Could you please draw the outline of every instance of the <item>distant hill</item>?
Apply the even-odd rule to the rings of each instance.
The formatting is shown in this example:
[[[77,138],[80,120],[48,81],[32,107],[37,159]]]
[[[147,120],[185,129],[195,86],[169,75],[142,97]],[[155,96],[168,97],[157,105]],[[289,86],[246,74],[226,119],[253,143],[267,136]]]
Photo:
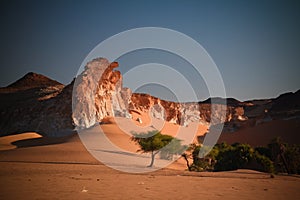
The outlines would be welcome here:
[[[18,80],[4,88],[9,89],[22,90],[26,89],[39,88],[53,86],[62,85],[64,85],[60,83],[47,77],[43,75],[31,72],[30,72]]]
[[[238,106],[243,104],[244,103],[239,101],[239,100],[232,98],[225,98],[227,99],[223,98],[217,97],[211,97],[213,98],[209,98],[201,102],[198,103],[203,104],[211,104],[212,102],[216,104],[220,104],[225,105],[225,104],[229,106]]]
[[[292,92],[286,93],[281,95],[275,99],[273,101],[272,111],[276,111],[276,112],[288,110],[293,111],[291,110],[295,111],[300,110],[300,90],[298,90],[298,91],[294,93]]]
[[[46,131],[40,131],[46,129],[62,129],[61,127],[55,128],[57,126],[55,120],[61,120],[65,126],[72,127],[69,124],[71,120],[64,122],[62,116],[67,115],[70,119],[71,107],[72,88],[66,87],[62,84],[43,75],[31,72],[6,87],[0,88],[0,135],[4,135],[32,131],[37,131],[46,134]],[[64,97],[66,93],[68,94],[66,98]]]

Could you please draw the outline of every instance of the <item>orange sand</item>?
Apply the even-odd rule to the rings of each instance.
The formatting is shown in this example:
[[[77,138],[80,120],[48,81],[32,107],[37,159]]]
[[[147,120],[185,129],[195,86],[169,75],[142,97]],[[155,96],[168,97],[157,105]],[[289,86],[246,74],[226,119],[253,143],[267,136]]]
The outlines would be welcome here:
[[[184,171],[184,163],[176,162],[167,168],[144,174],[130,174],[114,170],[102,164],[90,155],[85,148],[77,135],[61,138],[42,138],[34,132],[0,138],[0,146],[6,146],[12,143],[18,148],[12,149],[7,149],[0,151],[0,175],[1,179],[0,186],[0,199],[133,199],[193,199],[197,198],[212,199],[298,199],[300,195],[300,178],[296,176],[277,176],[273,179],[267,174],[249,170],[241,170],[225,172],[208,172],[200,173]],[[101,126],[112,142],[131,151],[135,151],[137,147],[128,140],[130,136],[124,133],[114,124],[107,124]],[[177,127],[172,124],[166,124],[163,130],[168,132]]]

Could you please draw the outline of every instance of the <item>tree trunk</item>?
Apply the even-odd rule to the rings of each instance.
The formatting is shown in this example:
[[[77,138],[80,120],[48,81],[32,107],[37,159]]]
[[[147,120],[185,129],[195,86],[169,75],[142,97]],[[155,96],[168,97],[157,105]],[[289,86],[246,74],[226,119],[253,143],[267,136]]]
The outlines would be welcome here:
[[[285,168],[288,174],[290,174],[290,171],[286,160],[283,153],[281,153],[280,156],[283,162]]]
[[[191,167],[189,163],[188,157],[185,153],[181,155],[183,156],[182,157],[185,159],[186,163],[187,166],[189,171],[192,171]]]
[[[286,160],[284,154],[286,149],[284,145],[282,144],[280,144],[280,154],[279,154],[281,159],[283,162],[285,168],[288,174],[290,174],[289,168]]]
[[[158,153],[154,153],[152,150],[151,155],[151,162],[148,167],[152,167],[154,163],[154,161],[155,155]]]

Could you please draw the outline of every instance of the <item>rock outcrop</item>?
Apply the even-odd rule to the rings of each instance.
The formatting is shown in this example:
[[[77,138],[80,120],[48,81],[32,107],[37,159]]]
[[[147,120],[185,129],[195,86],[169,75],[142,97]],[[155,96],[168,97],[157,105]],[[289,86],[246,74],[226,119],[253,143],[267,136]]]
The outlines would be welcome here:
[[[212,106],[208,103],[179,103],[162,100],[147,94],[131,94],[130,89],[122,87],[122,77],[119,71],[114,69],[119,65],[115,62],[111,63],[107,60],[103,58],[98,58],[90,62],[86,65],[84,70],[76,79],[73,92],[73,119],[75,124],[78,129],[88,128],[103,120],[104,118],[117,116],[130,118],[130,112],[135,111],[146,113],[150,113],[152,117],[180,125],[185,126],[192,122],[211,122],[215,124],[229,121],[233,119],[241,120],[245,118],[242,107],[236,108],[231,106],[227,107],[222,104],[216,104]],[[223,111],[226,115],[221,115]]]
[[[239,105],[235,105],[227,106],[221,103],[219,104],[212,104],[206,101],[204,102],[179,103],[175,102],[165,101],[147,94],[140,94],[134,93],[131,98],[131,101],[129,106],[130,110],[135,110],[143,112],[150,112],[153,117],[167,121],[173,123],[179,124],[186,127],[189,123],[194,122],[210,123],[215,124],[222,122],[238,121],[242,121],[248,119],[244,114],[244,108]],[[212,123],[212,115],[215,121]],[[223,111],[224,115],[221,114]]]
[[[122,77],[119,71],[114,70],[114,68],[118,67],[118,63],[115,62],[111,63],[106,59],[102,58],[98,58],[90,62],[86,65],[84,70],[77,78],[74,85],[73,96],[73,119],[75,124],[78,129],[88,128],[94,125],[99,122],[106,117],[112,117],[116,116],[125,117],[130,117],[128,109],[129,98],[131,94],[130,90],[122,87]]]
[[[45,135],[57,135],[59,136],[71,131],[73,129],[71,116],[72,108],[71,110],[72,84],[71,85],[64,87],[64,85],[39,74],[29,73],[19,80],[5,88],[0,88],[0,97],[1,101],[0,110],[0,134],[5,135],[24,132],[35,131]]]
[[[82,73],[74,80],[69,85],[65,86],[42,75],[30,73],[14,83],[6,87],[0,89],[0,97],[1,101],[0,110],[0,135],[5,135],[30,131],[35,131],[47,136],[59,136],[71,133],[75,128],[79,129],[91,127],[99,122],[103,122],[108,117],[112,117],[117,116],[130,118],[132,112],[149,112],[153,117],[184,126],[192,122],[209,123],[213,124],[224,123],[224,132],[233,132],[243,127],[252,126],[275,119],[282,119],[299,118],[300,114],[299,96],[300,92],[286,94],[274,99],[260,100],[241,102],[234,99],[227,99],[226,105],[224,99],[219,98],[212,101],[217,103],[212,104],[211,99],[201,102],[182,103],[166,101],[147,94],[132,94],[131,90],[122,86],[122,76],[120,72],[116,70],[119,64],[115,62],[111,63],[107,60],[103,58],[98,58],[88,63]],[[226,114],[221,115],[222,111]]]

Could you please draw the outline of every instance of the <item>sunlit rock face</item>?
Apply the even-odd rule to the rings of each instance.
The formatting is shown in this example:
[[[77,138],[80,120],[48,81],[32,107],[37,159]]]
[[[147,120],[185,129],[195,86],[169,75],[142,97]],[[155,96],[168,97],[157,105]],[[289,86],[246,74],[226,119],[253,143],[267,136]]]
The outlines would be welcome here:
[[[155,118],[167,121],[172,123],[181,125],[186,126],[192,122],[199,122],[200,118],[200,112],[199,108],[198,103],[181,103],[166,101],[152,96],[147,94],[140,94],[134,93],[131,98],[131,101],[129,107],[131,110],[135,110],[148,113],[149,112],[152,117]]]
[[[243,107],[239,107],[229,106],[221,104],[199,103],[198,102],[184,103],[173,102],[162,100],[147,94],[138,94],[134,93],[131,98],[130,106],[128,107],[132,110],[135,110],[143,112],[150,112],[151,116],[153,117],[183,126],[187,126],[192,122],[207,123],[216,124],[243,119],[245,118],[244,113]]]
[[[132,94],[130,89],[122,87],[122,77],[119,71],[114,70],[119,64],[115,62],[111,63],[106,59],[102,58],[98,58],[86,64],[84,71],[76,78],[73,91],[73,119],[75,126],[79,129],[88,128],[101,121],[106,117],[124,117],[131,118],[130,110],[140,111],[149,113],[152,117],[185,126],[192,122],[199,122],[200,118],[200,112],[198,103],[180,103],[165,101],[147,94]]]
[[[184,103],[180,105],[181,121],[181,125],[186,126],[190,123],[193,122],[206,122],[205,119],[201,119],[200,114],[201,114],[200,109],[200,107],[198,103]]]
[[[88,128],[100,122],[107,117],[124,117],[131,118],[130,112],[134,110],[140,112],[149,113],[152,117],[184,126],[188,126],[191,122],[195,122],[216,124],[235,120],[244,119],[243,107],[235,108],[235,107],[218,104],[201,104],[197,102],[191,103],[181,103],[162,100],[147,94],[132,94],[131,90],[122,86],[122,76],[120,72],[114,69],[119,66],[116,62],[110,63],[106,58],[97,58],[86,64],[84,71],[75,80],[73,92],[73,113],[72,115],[74,123],[77,129],[81,129]]]
[[[117,62],[110,63],[107,59],[102,58],[98,58],[93,60],[86,65],[84,71],[77,77],[74,85],[73,94],[73,118],[75,126],[79,129],[88,128],[94,125],[99,122],[106,117],[112,117],[116,116],[125,117],[130,117],[128,110],[128,101],[131,94],[131,90],[122,87],[122,77],[119,71],[113,69],[119,66]]]

